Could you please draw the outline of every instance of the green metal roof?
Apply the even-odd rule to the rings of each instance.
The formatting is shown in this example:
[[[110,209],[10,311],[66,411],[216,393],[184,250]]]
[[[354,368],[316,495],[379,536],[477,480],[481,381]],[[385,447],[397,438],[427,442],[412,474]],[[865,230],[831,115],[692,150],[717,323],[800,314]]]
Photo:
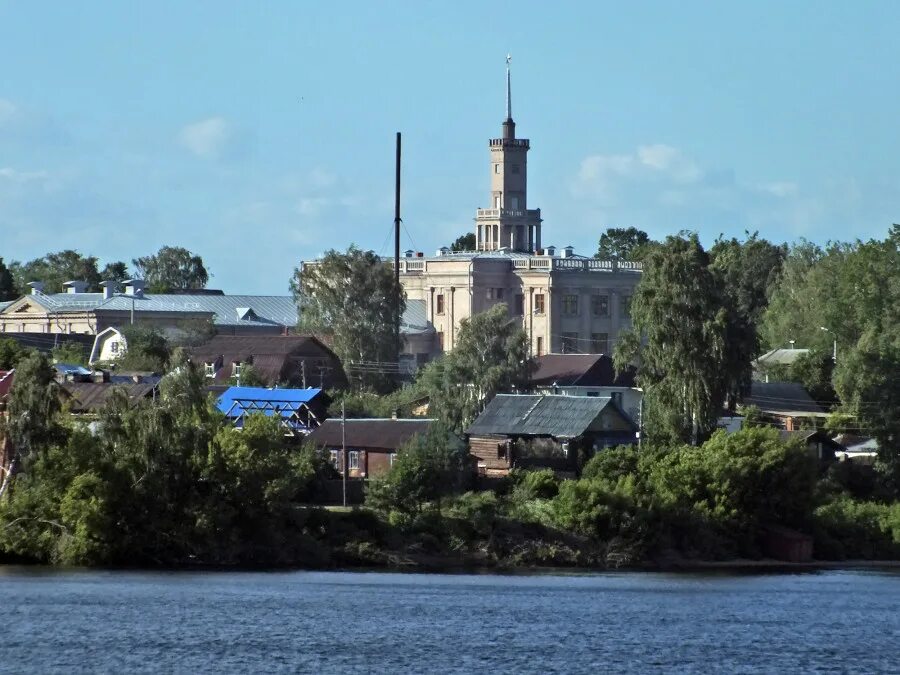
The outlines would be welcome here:
[[[609,397],[590,397],[555,395],[516,395],[500,394],[494,398],[466,432],[471,435],[486,435],[490,434],[548,436],[559,438],[574,438],[582,435],[608,405],[614,407]]]

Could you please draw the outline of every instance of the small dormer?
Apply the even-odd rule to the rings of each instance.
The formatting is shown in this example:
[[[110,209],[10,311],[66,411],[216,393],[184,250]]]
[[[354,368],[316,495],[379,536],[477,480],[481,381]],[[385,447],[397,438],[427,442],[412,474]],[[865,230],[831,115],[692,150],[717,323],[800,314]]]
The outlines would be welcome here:
[[[412,250],[406,250],[404,254],[404,257],[408,258],[412,258],[414,255],[414,251]]]
[[[63,283],[62,285],[67,294],[78,294],[85,293],[88,288],[88,282],[77,280],[71,280]]]
[[[43,282],[37,281],[32,281],[27,284],[31,289],[31,295],[37,295],[42,294],[45,286]]]
[[[570,258],[574,256],[574,247],[570,245],[563,248],[563,257],[568,258]]]
[[[124,281],[125,295],[136,298],[143,298],[144,294],[145,282],[141,279],[131,279]]]
[[[223,362],[223,356],[220,355],[211,361],[206,361],[204,364],[204,371],[205,377],[212,379],[215,378],[217,372],[221,369]]]
[[[550,257],[555,257],[556,255],[556,247],[551,245],[552,246],[547,246],[545,250],[546,255]]]
[[[236,307],[237,319],[240,321],[257,321],[258,317],[252,308],[246,307]]]
[[[117,282],[113,280],[108,280],[99,283],[103,290],[103,295],[105,300],[109,300],[115,295],[117,288]]]

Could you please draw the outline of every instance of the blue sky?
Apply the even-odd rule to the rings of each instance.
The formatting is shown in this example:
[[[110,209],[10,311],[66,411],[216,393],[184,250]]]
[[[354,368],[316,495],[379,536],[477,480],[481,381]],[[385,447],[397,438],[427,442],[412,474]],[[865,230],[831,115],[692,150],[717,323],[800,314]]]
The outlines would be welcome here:
[[[352,243],[386,253],[393,214],[393,133],[404,132],[403,247],[431,252],[472,228],[475,207],[488,206],[488,138],[498,135],[504,112],[504,56],[513,55],[513,113],[520,137],[530,137],[529,206],[544,210],[544,242],[590,254],[605,227],[636,225],[658,238],[682,229],[698,230],[705,242],[753,229],[776,241],[883,237],[891,223],[900,220],[900,142],[896,36],[900,31],[900,2],[383,2],[108,2],[0,2],[0,256],[22,260],[70,247],[108,261],[148,254],[163,245],[180,245],[202,254],[213,275],[211,285],[232,292],[282,294],[298,261]]]

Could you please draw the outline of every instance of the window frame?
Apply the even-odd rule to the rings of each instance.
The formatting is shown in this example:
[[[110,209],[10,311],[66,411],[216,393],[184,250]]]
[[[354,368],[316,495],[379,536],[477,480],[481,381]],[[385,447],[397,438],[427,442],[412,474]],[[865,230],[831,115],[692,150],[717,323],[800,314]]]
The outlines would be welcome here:
[[[609,294],[596,293],[591,295],[591,304],[592,316],[600,318],[609,318],[610,315],[609,310]],[[603,311],[597,311],[601,309]]]

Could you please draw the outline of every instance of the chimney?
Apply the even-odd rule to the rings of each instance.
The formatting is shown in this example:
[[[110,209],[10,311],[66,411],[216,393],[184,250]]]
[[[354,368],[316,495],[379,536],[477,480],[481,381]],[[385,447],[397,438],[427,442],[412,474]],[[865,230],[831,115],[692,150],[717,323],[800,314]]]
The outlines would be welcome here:
[[[415,253],[416,257],[421,258],[424,256],[423,252],[420,251]]]
[[[39,281],[33,281],[26,284],[32,289],[30,294],[35,295],[43,293],[44,287],[44,283]]]
[[[103,289],[103,295],[105,300],[111,299],[114,295],[117,289],[117,282],[112,280],[108,280],[100,283],[100,285]]]
[[[124,282],[126,296],[132,296],[136,298],[143,298],[144,292],[144,281],[140,279],[129,279]]]
[[[404,254],[405,257],[408,258],[412,258],[414,254],[414,251],[412,250],[406,250]]]
[[[87,282],[76,280],[71,280],[63,283],[63,288],[65,288],[67,294],[77,294],[86,292],[88,286]]]

